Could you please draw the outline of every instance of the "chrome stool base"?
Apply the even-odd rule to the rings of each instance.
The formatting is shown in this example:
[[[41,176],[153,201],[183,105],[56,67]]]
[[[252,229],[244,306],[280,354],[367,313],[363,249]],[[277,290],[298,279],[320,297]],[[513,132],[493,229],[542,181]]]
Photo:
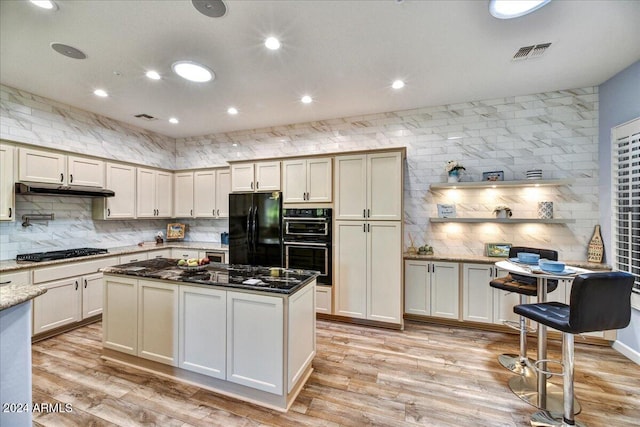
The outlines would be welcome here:
[[[500,354],[498,358],[499,363],[505,368],[514,373],[520,375],[525,375],[530,369],[527,365],[531,365],[531,361],[528,358],[524,364],[521,360],[519,355],[515,354]]]
[[[531,418],[531,427],[571,427],[575,426],[582,427],[586,427],[585,425],[579,422],[574,420],[574,424],[567,424],[563,419],[562,415],[554,416],[550,412],[546,411],[540,411],[533,414]]]
[[[539,408],[538,404],[537,377],[532,369],[526,369],[527,374],[511,378],[508,383],[510,388],[519,398],[533,406]],[[554,413],[562,414],[564,409],[563,396],[563,388],[555,384],[547,382],[547,397],[546,408],[549,412]],[[581,413],[581,406],[574,397],[574,415]]]

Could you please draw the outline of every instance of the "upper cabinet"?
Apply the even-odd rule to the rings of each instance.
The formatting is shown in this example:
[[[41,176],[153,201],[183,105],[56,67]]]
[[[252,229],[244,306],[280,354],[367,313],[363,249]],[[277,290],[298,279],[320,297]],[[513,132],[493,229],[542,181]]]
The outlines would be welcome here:
[[[400,152],[382,152],[380,153],[339,156],[335,156],[335,178],[336,182],[335,219],[340,220],[402,220],[402,157]]]
[[[231,164],[231,192],[248,192],[279,191],[281,188],[281,165],[280,161],[266,161],[264,162]]]
[[[88,186],[104,188],[105,178],[105,163],[101,160],[79,156],[69,156],[56,152],[26,148],[19,148],[18,176],[19,181],[25,181],[69,185]]]
[[[173,212],[173,173],[161,170],[141,168],[137,168],[137,187],[136,196],[137,200],[136,207],[137,218],[170,218]]]
[[[0,144],[0,221],[13,221],[15,216],[14,178],[14,147]]]
[[[126,219],[135,218],[136,194],[136,167],[125,164],[106,162],[106,187],[115,192],[115,196],[107,198],[93,198],[93,215],[94,219]]]
[[[320,203],[332,201],[332,158],[310,158],[308,159],[296,159],[283,161],[282,167],[283,171],[283,203],[306,203],[313,202]]]
[[[194,209],[194,172],[178,172],[174,174],[174,216],[178,218],[189,217],[193,217]]]
[[[208,169],[194,172],[194,216],[197,218],[224,218],[228,217],[228,197],[230,190],[231,181],[229,169]]]

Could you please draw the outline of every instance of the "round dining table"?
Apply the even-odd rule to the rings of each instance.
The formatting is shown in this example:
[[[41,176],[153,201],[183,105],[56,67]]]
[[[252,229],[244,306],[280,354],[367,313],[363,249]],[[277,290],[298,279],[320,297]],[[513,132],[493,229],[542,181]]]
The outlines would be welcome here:
[[[533,367],[528,367],[522,374],[510,379],[509,386],[514,393],[523,400],[540,409],[555,413],[563,413],[563,391],[561,386],[548,383],[546,374],[537,373]],[[592,272],[582,268],[568,266],[563,273],[551,273],[541,270],[538,265],[530,265],[510,260],[502,260],[495,263],[495,266],[508,272],[524,276],[537,278],[537,303],[547,302],[547,286],[548,280],[552,279],[572,281],[577,275]],[[541,371],[547,371],[547,326],[538,323],[537,332],[537,366]],[[578,401],[574,402],[576,414],[580,412]]]

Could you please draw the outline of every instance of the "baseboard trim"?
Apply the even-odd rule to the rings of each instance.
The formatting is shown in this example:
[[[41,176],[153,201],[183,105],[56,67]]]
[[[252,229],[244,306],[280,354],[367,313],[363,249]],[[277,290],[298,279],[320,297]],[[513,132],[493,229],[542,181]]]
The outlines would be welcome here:
[[[612,348],[614,349],[640,366],[640,352],[635,350],[623,343],[617,340],[613,343]]]

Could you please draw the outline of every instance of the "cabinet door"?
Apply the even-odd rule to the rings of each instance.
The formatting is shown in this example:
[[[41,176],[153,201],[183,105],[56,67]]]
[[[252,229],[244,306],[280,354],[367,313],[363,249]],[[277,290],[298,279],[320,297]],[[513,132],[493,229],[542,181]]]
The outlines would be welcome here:
[[[317,159],[307,159],[307,175],[306,179],[307,185],[307,202],[332,202],[332,158],[319,158]]]
[[[155,200],[156,213],[156,217],[169,218],[173,215],[173,173],[164,171],[156,171],[155,187],[156,201]]]
[[[0,145],[0,221],[10,221],[14,220],[15,214],[14,181],[14,148],[6,145]]]
[[[493,289],[489,284],[493,277],[493,266],[486,264],[473,264],[465,263],[463,266],[463,320],[487,323],[493,323]]]
[[[86,275],[81,278],[82,292],[82,314],[81,318],[83,319],[103,313],[103,273],[95,273],[97,274]]]
[[[282,167],[283,169],[283,203],[302,203],[306,202],[307,182],[307,161],[303,159],[297,159],[295,160],[291,160],[283,161]]]
[[[502,324],[506,321],[518,322],[519,318],[520,317],[513,312],[513,306],[520,304],[520,295],[516,293],[494,288],[493,290],[494,300],[493,304],[494,310],[493,319],[493,323],[498,324]],[[499,278],[504,277],[509,273],[505,270],[492,267],[497,270],[493,278]]]
[[[36,334],[43,332],[68,324],[73,323],[80,320],[81,291],[80,284],[80,278],[71,278],[42,284],[38,285],[47,289],[46,293],[41,295],[34,299],[33,306],[33,333]]]
[[[214,289],[206,289],[190,286],[180,286],[179,303],[179,367],[192,371],[224,380],[226,376],[226,291]]]
[[[179,259],[199,258],[199,252],[197,249],[179,248],[172,248],[171,250],[172,258]]]
[[[231,173],[231,192],[250,192],[254,191],[254,163],[243,163],[241,164],[232,164],[230,169]]]
[[[357,318],[366,318],[367,298],[367,262],[368,258],[367,251],[367,235],[364,222],[348,221],[335,221],[335,251],[334,276],[337,280],[334,284],[335,300],[335,314],[345,316]]]
[[[233,292],[227,292],[227,381],[239,384],[278,395],[283,395],[284,353],[284,319],[283,300],[279,297]]]
[[[390,153],[383,153],[371,154],[367,156],[368,169],[367,192],[367,218],[370,220],[402,220],[402,169],[401,156],[399,152],[394,152]]]
[[[202,170],[194,172],[194,217],[199,218],[210,218],[215,217],[216,201],[216,170]]]
[[[150,169],[137,168],[136,195],[136,214],[137,218],[150,218],[155,217],[156,208],[155,205],[155,171]]]
[[[136,168],[128,165],[113,163],[107,163],[106,170],[106,188],[115,191],[115,196],[106,198],[107,208],[106,218],[110,219],[135,218],[136,192]]]
[[[377,221],[367,223],[367,234],[368,271],[367,275],[369,284],[367,292],[367,319],[398,324],[402,323],[402,281],[402,258],[401,225],[398,221],[391,222]]]
[[[332,299],[331,286],[316,286],[316,313],[332,314]]]
[[[138,356],[144,358],[177,367],[178,353],[178,318],[179,306],[178,285],[139,280],[138,285]]]
[[[429,316],[431,314],[430,299],[430,263],[426,261],[416,260],[406,260],[404,266],[404,277],[405,287],[404,292],[405,296],[404,313]]]
[[[194,202],[194,172],[186,172],[182,173],[174,173],[174,216],[178,218],[187,218],[193,216]]]
[[[303,289],[288,297],[288,311],[287,342],[285,347],[287,352],[287,393],[291,392],[293,388],[307,371],[307,368],[311,363],[316,353],[316,326],[315,303],[316,288],[315,284],[310,284]]]
[[[231,190],[231,174],[229,169],[216,170],[216,181],[215,196],[216,200],[215,204],[216,210],[216,217],[221,218],[229,218],[229,194]]]
[[[260,162],[255,164],[255,191],[279,191],[281,188],[281,178],[280,161],[275,161],[273,162]]]
[[[29,148],[19,148],[19,181],[29,181],[47,183],[61,184],[66,183],[66,156],[62,154],[52,152],[28,149]]]
[[[457,263],[435,262],[432,263],[431,284],[431,316],[438,317],[453,319],[459,319],[459,268]]]
[[[105,165],[102,160],[73,156],[68,156],[67,162],[68,168],[68,183],[73,185],[82,186],[86,186],[104,188],[105,178]]]
[[[138,326],[138,301],[137,280],[124,277],[105,276],[104,281],[104,306],[102,326],[103,326],[103,347],[133,355],[137,355]]]
[[[354,156],[337,156],[335,159],[335,178],[336,182],[335,217],[338,220],[364,220],[366,213],[367,171],[366,156],[362,155]]]

